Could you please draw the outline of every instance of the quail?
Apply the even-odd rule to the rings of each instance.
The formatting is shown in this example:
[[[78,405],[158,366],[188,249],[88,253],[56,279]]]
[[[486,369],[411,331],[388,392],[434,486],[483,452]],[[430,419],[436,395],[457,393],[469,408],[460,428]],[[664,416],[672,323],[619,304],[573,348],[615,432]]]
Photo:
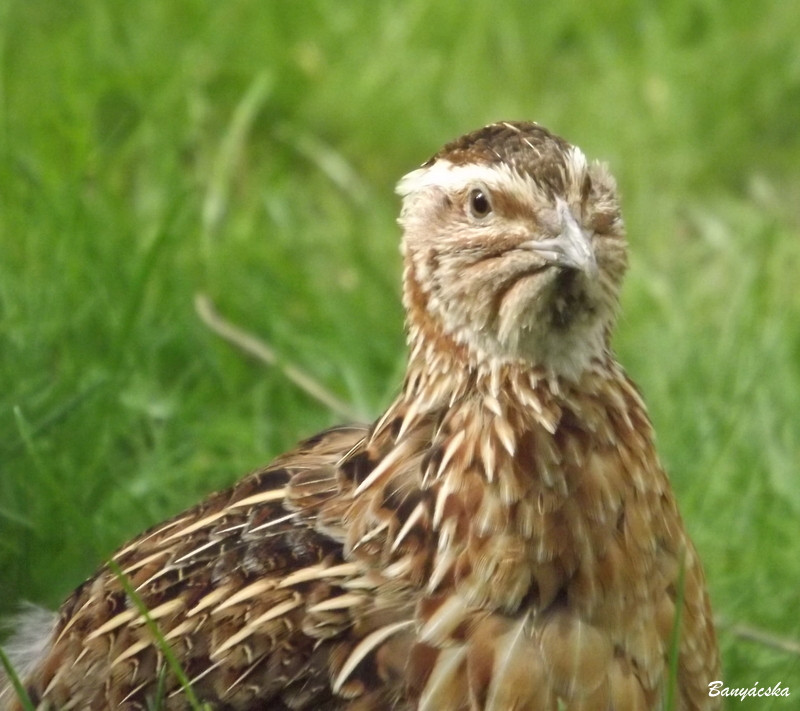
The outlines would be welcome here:
[[[404,301],[408,349],[407,368],[398,397],[374,423],[338,426],[318,434],[239,482],[127,543],[64,602],[56,616],[28,615],[9,648],[24,688],[36,709],[188,709],[190,692],[210,709],[449,711],[626,711],[660,709],[669,697],[680,711],[716,708],[707,685],[719,677],[719,658],[704,574],[654,446],[653,431],[641,396],[610,348],[628,248],[614,180],[603,164],[587,161],[582,151],[534,122],[499,122],[451,141],[400,181]],[[14,690],[6,685],[0,708],[22,709]],[[184,674],[183,683],[165,655],[166,646]]]

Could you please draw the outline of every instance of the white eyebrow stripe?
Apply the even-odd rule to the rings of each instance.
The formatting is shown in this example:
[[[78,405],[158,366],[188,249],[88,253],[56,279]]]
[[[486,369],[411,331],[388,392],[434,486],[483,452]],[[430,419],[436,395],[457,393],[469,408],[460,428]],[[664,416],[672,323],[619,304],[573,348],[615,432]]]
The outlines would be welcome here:
[[[482,185],[489,189],[503,187],[507,189],[510,181],[518,182],[527,185],[530,191],[530,179],[526,179],[502,163],[496,165],[476,164],[455,165],[444,159],[440,159],[431,166],[420,168],[409,173],[397,183],[396,193],[404,197],[434,186],[450,191],[455,191],[477,185]]]
[[[406,197],[434,186],[452,192],[465,189],[476,185],[482,185],[489,189],[510,189],[525,197],[538,187],[532,178],[521,174],[506,163],[484,164],[472,163],[457,165],[444,158],[440,158],[430,166],[418,168],[401,178],[396,187],[396,194]],[[576,146],[569,146],[565,158],[566,177],[571,179],[579,187],[589,169],[589,165],[584,153]]]

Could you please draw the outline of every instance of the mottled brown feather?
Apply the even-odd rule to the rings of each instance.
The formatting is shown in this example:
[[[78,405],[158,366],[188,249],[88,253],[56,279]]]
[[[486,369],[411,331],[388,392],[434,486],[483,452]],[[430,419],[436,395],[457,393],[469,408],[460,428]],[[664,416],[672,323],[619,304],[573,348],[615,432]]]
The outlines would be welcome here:
[[[678,710],[713,709],[706,685],[719,675],[718,655],[703,573],[654,448],[653,433],[642,399],[608,348],[619,286],[626,265],[624,233],[611,177],[566,143],[535,124],[505,123],[491,125],[449,144],[403,182],[404,292],[411,355],[401,394],[374,424],[326,430],[242,481],[128,543],[113,556],[160,629],[202,701],[217,709],[504,711],[659,709],[664,698],[676,606],[682,598],[678,660]],[[163,684],[165,709],[188,709],[187,698],[113,570],[104,566],[65,602],[45,652],[23,677],[37,709],[147,709]],[[494,211],[487,219],[468,210],[474,185],[489,197]],[[6,691],[5,708],[21,709]]]

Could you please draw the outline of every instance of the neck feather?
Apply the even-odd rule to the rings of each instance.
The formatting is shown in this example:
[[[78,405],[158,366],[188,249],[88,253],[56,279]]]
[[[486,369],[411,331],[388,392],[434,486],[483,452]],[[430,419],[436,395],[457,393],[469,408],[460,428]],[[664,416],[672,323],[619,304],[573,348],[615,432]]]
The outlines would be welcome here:
[[[455,587],[469,603],[514,611],[527,599],[535,608],[548,605],[580,559],[593,560],[598,551],[583,557],[579,542],[588,527],[602,530],[595,539],[605,544],[614,537],[624,500],[632,491],[655,487],[659,496],[667,487],[652,445],[649,421],[637,391],[611,357],[575,382],[550,377],[519,364],[466,368],[446,350],[424,345],[413,350],[404,389],[396,401],[374,425],[358,456],[372,462],[356,487],[354,508],[364,520],[351,528],[350,551],[369,550],[396,561],[388,570],[412,583],[427,586],[431,594]]]

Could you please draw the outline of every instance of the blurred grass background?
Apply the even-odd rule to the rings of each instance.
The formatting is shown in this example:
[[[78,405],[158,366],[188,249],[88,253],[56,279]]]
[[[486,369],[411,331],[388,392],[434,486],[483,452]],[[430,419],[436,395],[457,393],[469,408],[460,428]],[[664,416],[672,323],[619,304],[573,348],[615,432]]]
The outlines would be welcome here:
[[[0,614],[24,599],[54,606],[126,538],[220,488],[336,419],[277,372],[250,360],[209,332],[193,312],[193,294],[206,291],[225,315],[271,342],[283,358],[304,368],[360,411],[376,415],[399,386],[404,357],[394,182],[452,137],[495,119],[535,118],[610,165],[620,184],[633,252],[616,346],[622,360],[644,391],[684,515],[705,563],[716,611],[728,624],[742,623],[800,640],[800,172],[800,12],[793,2],[734,3],[717,0],[585,3],[331,2],[0,0]],[[720,635],[729,686],[786,685],[800,695],[800,657],[742,639],[723,626]],[[791,699],[748,699],[748,708],[791,708]]]

